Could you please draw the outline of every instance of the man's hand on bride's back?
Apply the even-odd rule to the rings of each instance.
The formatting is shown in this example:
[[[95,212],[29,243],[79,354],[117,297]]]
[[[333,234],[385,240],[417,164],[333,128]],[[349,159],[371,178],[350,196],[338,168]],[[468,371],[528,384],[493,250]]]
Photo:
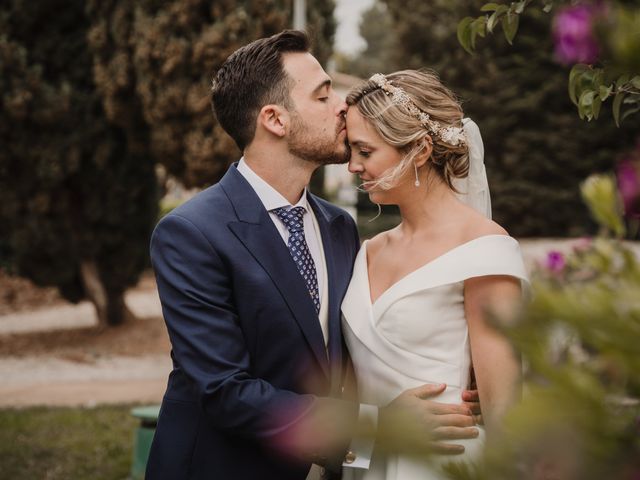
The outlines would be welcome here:
[[[404,391],[385,407],[380,408],[378,426],[377,444],[381,447],[389,450],[416,453],[460,454],[464,452],[464,446],[452,443],[459,439],[469,439],[477,437],[480,432],[474,426],[473,414],[468,404],[447,404],[433,400],[446,389],[446,385],[425,385]]]

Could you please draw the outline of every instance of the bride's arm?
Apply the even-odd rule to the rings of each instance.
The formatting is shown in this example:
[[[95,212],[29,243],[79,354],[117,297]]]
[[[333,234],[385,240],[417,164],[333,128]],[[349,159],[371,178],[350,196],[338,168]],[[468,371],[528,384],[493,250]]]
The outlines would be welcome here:
[[[500,430],[501,419],[511,405],[519,400],[521,392],[521,364],[505,336],[492,326],[490,318],[495,313],[499,319],[508,319],[512,314],[513,308],[521,298],[520,281],[513,277],[496,275],[472,278],[465,281],[464,288],[465,310],[469,331],[471,351],[482,409],[483,418],[489,434]]]

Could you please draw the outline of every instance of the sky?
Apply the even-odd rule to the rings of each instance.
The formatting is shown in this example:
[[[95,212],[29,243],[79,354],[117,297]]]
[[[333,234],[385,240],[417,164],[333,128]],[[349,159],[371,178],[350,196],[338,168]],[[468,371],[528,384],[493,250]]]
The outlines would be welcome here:
[[[353,54],[367,46],[359,34],[359,24],[362,13],[372,5],[375,0],[336,0],[336,7],[334,15],[337,21],[337,27],[334,46],[337,51],[349,54]]]

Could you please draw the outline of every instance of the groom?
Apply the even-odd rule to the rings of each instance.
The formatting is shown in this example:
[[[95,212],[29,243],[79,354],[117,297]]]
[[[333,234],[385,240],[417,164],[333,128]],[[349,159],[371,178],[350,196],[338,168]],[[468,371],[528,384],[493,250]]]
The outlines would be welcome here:
[[[338,476],[343,463],[366,468],[371,445],[348,449],[356,422],[377,409],[342,400],[349,363],[341,332],[340,305],[349,282],[359,242],[353,219],[343,211],[306,191],[312,173],[323,164],[348,162],[345,125],[346,104],[332,89],[330,78],[311,54],[305,33],[288,30],[272,37],[258,40],[231,54],[216,76],[211,97],[218,121],[243,151],[243,159],[231,166],[220,182],[174,210],[159,223],[152,237],[151,256],[172,348],[173,365],[148,463],[146,479],[298,479]],[[423,424],[426,438],[434,429],[429,398],[442,390],[431,385],[403,393],[387,410],[381,409],[379,423],[403,408]],[[439,422],[451,438],[473,437],[473,429],[459,427],[469,424],[468,406],[453,406]],[[317,435],[304,433],[328,412],[332,412]],[[335,426],[346,427],[336,433]]]

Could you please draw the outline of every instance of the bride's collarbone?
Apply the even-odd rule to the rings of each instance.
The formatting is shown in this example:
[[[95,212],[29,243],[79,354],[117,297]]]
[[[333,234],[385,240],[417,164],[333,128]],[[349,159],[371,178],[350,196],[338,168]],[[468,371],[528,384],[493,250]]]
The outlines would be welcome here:
[[[367,253],[369,268],[376,268],[385,267],[385,270],[401,272],[405,270],[413,270],[436,259],[451,250],[465,243],[467,239],[463,236],[440,235],[436,238],[430,237],[409,241],[387,240],[383,242],[370,242],[367,246]]]
[[[370,279],[376,283],[375,290],[384,291],[390,286],[396,283],[418,269],[438,258],[455,246],[442,245],[437,248],[420,245],[399,245],[397,246],[384,246],[373,252],[368,251],[368,271]]]

